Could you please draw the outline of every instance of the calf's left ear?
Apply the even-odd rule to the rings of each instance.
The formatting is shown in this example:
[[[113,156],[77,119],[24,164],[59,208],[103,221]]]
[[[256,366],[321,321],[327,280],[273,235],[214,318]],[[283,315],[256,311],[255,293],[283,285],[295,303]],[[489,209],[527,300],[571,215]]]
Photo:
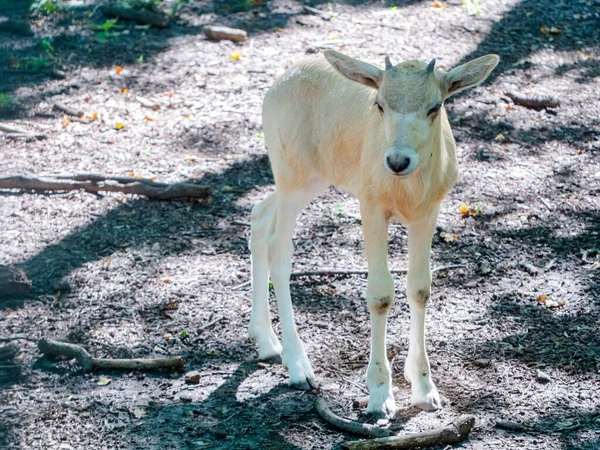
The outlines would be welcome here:
[[[445,74],[446,90],[446,97],[449,97],[457,93],[477,85],[484,81],[499,62],[499,55],[490,54],[485,56],[480,57],[457,67]]]

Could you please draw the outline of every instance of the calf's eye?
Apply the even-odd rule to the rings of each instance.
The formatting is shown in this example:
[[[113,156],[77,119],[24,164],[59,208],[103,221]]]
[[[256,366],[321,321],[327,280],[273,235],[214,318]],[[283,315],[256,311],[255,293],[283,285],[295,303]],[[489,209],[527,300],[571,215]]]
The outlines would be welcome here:
[[[437,113],[441,107],[441,104],[438,104],[429,110],[427,114],[429,117],[429,115]]]

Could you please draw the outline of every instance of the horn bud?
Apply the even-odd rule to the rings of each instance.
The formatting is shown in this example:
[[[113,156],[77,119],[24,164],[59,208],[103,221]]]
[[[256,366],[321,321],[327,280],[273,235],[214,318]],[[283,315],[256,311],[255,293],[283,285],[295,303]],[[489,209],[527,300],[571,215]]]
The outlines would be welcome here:
[[[434,67],[435,69],[436,60],[434,57],[429,63],[426,68],[426,73],[430,74],[433,73]]]
[[[394,67],[390,60],[389,56],[386,56],[385,59],[385,70],[388,71],[392,71],[396,69]]]

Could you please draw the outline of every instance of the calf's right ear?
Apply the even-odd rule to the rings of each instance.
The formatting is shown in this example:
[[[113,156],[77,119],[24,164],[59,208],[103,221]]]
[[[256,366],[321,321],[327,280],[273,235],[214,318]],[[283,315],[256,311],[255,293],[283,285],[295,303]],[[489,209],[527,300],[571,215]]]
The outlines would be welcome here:
[[[377,90],[383,77],[383,71],[372,65],[349,57],[332,50],[326,50],[324,55],[328,62],[342,75],[350,80],[366,85]]]
[[[445,75],[446,89],[446,98],[464,90],[475,86],[484,81],[499,62],[499,57],[494,54],[489,54],[470,61],[451,70]]]

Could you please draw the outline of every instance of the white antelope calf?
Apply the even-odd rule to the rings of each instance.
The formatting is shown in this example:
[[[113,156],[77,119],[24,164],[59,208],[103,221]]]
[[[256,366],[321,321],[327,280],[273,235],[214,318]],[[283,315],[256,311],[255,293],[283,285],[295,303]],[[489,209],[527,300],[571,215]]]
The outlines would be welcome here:
[[[443,103],[450,96],[484,81],[500,60],[496,55],[483,56],[445,73],[434,68],[435,62],[407,61],[395,66],[386,57],[384,70],[333,51],[326,51],[324,59],[307,59],[288,69],[267,92],[263,106],[263,128],[277,190],[253,208],[251,236],[252,280],[252,309],[248,335],[258,343],[259,359],[280,359],[289,372],[291,386],[301,388],[315,386],[314,373],[296,328],[289,287],[293,249],[292,239],[297,216],[312,199],[332,185],[355,195],[359,198],[368,268],[367,300],[371,324],[371,348],[366,380],[370,395],[367,411],[380,417],[394,418],[396,410],[391,381],[391,369],[386,354],[386,321],[394,296],[394,282],[388,267],[387,231],[390,218],[396,217],[408,230],[408,256],[407,295],[410,308],[410,342],[404,373],[412,388],[411,403],[429,411],[441,406],[439,394],[432,380],[425,345],[425,308],[431,293],[430,248],[440,204],[457,179],[458,171],[455,143]],[[268,304],[269,271],[277,299],[282,331],[283,347],[272,329]]]

